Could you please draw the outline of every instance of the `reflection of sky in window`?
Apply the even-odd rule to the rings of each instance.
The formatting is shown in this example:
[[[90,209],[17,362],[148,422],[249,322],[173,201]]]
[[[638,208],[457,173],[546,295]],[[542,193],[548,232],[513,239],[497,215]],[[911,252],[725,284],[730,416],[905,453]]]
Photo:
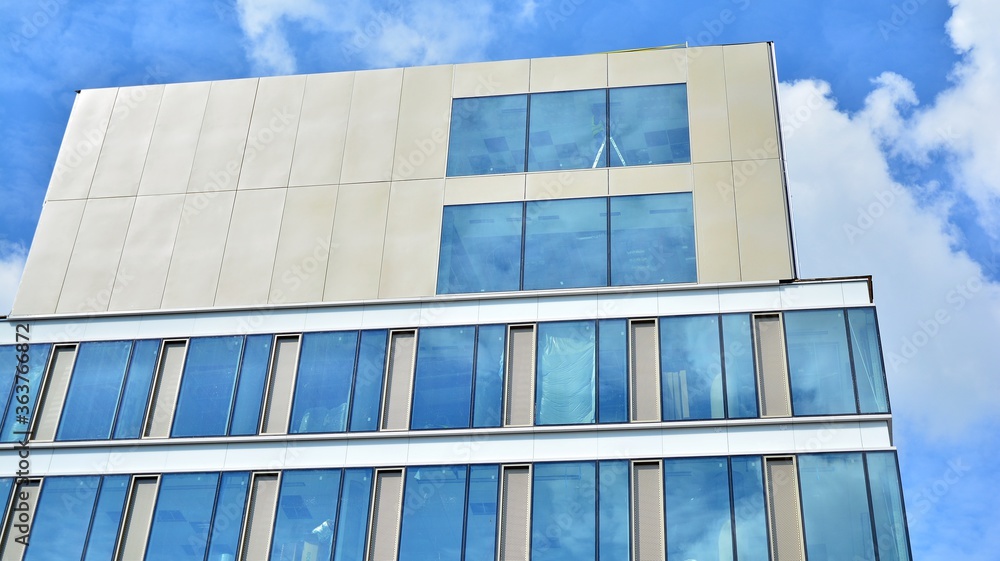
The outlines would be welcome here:
[[[530,98],[530,107],[528,171],[561,170],[606,167],[608,155],[605,126],[606,116],[606,90],[592,90],[533,94]]]
[[[803,518],[808,558],[836,560],[847,559],[874,559],[870,514],[863,461],[861,452],[842,454],[821,454],[799,455],[798,460]]]
[[[694,237],[693,202],[691,193],[671,193],[665,194],[611,197],[611,283],[615,286],[688,282],[696,282],[697,276]]]
[[[596,551],[596,530],[595,503],[596,495],[594,462],[567,462],[565,463],[536,464],[533,469],[531,524],[531,561],[577,561],[583,559],[594,559]]]
[[[172,430],[172,436],[221,436],[227,433],[231,408],[234,398],[236,377],[243,345],[243,336],[192,338],[189,343]]]
[[[56,440],[93,440],[109,438],[112,429],[132,346],[132,341],[86,342],[80,344],[65,402]]]
[[[523,288],[527,290],[538,289],[606,286],[608,269],[607,252],[607,198],[585,198],[545,201],[529,201],[526,205],[526,217]]]
[[[609,89],[612,150],[610,156],[610,166],[662,164],[690,162],[690,145],[688,123],[686,85],[682,84]]]
[[[694,559],[701,561],[732,561],[732,529],[729,490],[728,463],[726,458],[701,458],[695,459],[664,460],[666,498],[667,556],[668,561],[682,561]]]
[[[54,559],[79,559],[83,553],[100,481],[100,476],[86,477],[49,477],[45,479],[41,494],[35,507],[35,513],[31,528],[31,538],[23,561],[48,561]],[[14,536],[19,535],[11,530]]]
[[[474,354],[476,333],[475,327],[438,327],[421,329],[419,333],[414,380],[411,423],[412,429],[451,428],[466,428],[470,426]]]
[[[843,310],[812,310],[787,312],[784,317],[793,411],[795,415],[847,414],[857,413]]]
[[[660,318],[660,338],[663,402],[663,420],[724,418],[724,398],[721,362],[718,316],[685,316]]]
[[[358,338],[358,332],[344,332],[307,333],[303,336],[298,369],[290,429],[290,433],[309,433],[342,432],[346,430],[349,402],[353,380]]]
[[[447,176],[455,176],[523,172],[524,168],[525,142],[527,122],[527,95],[500,96],[457,99],[453,100],[447,172]]]
[[[466,466],[414,467],[407,470],[404,494],[399,546],[399,561],[451,560],[460,561],[462,557],[463,525],[466,501]]]

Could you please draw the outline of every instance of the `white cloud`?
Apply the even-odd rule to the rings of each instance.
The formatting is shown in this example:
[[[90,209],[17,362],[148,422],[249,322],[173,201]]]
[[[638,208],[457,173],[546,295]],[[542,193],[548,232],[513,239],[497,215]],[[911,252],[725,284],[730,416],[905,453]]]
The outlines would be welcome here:
[[[237,0],[237,6],[241,26],[248,41],[248,52],[256,73],[263,74],[288,74],[296,72],[296,60],[282,26],[285,21],[311,21],[324,22],[328,21],[328,9],[321,3],[316,0]]]
[[[20,281],[27,254],[27,250],[23,245],[11,243],[0,239],[0,315],[6,315],[10,312],[12,303]]]

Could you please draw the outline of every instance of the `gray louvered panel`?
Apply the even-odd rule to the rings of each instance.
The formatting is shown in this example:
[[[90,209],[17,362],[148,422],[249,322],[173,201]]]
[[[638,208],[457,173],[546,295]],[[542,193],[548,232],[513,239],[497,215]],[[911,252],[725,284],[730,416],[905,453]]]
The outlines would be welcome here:
[[[509,332],[508,340],[507,377],[505,401],[506,405],[505,418],[505,426],[528,426],[534,423],[534,388],[535,366],[535,326],[511,326]]]
[[[663,479],[660,462],[635,462],[633,466],[632,488],[633,522],[633,561],[661,561],[665,558],[664,519],[664,494],[662,485]]]
[[[156,377],[154,390],[150,402],[150,408],[144,437],[164,438],[169,436],[185,358],[187,345],[186,341],[165,341],[162,346],[159,364]]]
[[[761,417],[783,417],[792,415],[789,394],[789,384],[784,351],[782,322],[779,315],[754,315],[759,392],[760,391]]]
[[[15,520],[15,516],[25,512],[30,517],[26,523],[30,526],[33,522],[33,518],[40,492],[41,484],[40,480],[31,480],[17,485],[14,490],[12,504],[20,506],[17,514],[9,507],[7,522],[4,534],[3,550],[0,560],[5,561],[21,561],[27,548],[16,540],[22,533],[13,528],[13,524],[23,524],[22,520]],[[21,493],[25,493],[29,496],[23,501],[19,498]],[[29,539],[34,538],[29,535]]]
[[[531,481],[529,466],[515,466],[503,468],[503,480],[501,518],[498,553],[500,561],[527,561],[529,554]]]
[[[254,474],[250,500],[246,516],[246,526],[242,543],[241,561],[250,561],[258,559],[266,559],[269,553],[272,529],[276,510],[276,504],[278,492],[278,474]]]
[[[636,421],[661,421],[660,400],[659,354],[656,322],[652,320],[630,321],[630,370],[631,420]]]
[[[415,363],[416,335],[414,331],[392,332],[390,338],[389,357],[387,363],[387,377],[383,413],[382,430],[405,430],[409,428],[410,409],[413,377]]]
[[[766,462],[770,535],[772,554],[775,561],[804,561],[803,532],[799,504],[798,485],[795,465],[792,458],[768,458]]]
[[[395,560],[397,555],[401,518],[403,491],[403,480],[402,471],[378,471],[376,478],[375,496],[373,505],[372,524],[367,557],[368,561],[380,561]]]
[[[299,353],[300,337],[296,335],[276,337],[268,386],[266,405],[261,424],[261,434],[286,434],[288,427]]]
[[[133,480],[129,501],[121,532],[121,541],[116,558],[119,561],[128,561],[143,559],[146,548],[153,515],[158,485],[158,479],[154,477],[140,477]]]
[[[54,440],[67,392],[77,352],[77,345],[55,346],[47,375],[44,389],[35,412],[36,420],[32,440],[46,442]]]

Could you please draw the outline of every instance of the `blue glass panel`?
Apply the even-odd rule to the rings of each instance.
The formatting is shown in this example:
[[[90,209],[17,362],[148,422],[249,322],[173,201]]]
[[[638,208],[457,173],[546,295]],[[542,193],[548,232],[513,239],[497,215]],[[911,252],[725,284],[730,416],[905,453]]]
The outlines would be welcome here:
[[[418,340],[412,405],[411,428],[416,429],[445,428],[466,428],[470,426],[475,335],[476,327],[441,327],[420,329]]]
[[[600,320],[599,325],[598,350],[599,404],[598,420],[602,423],[617,423],[628,422],[628,367],[627,324],[626,320]]]
[[[753,418],[758,416],[756,381],[751,330],[751,320],[749,314],[728,314],[722,316],[725,372],[727,396],[727,410],[729,418]]]
[[[249,472],[227,472],[222,474],[221,485],[214,515],[212,521],[210,544],[208,557],[210,561],[227,559],[235,560],[238,547],[249,483]]]
[[[350,431],[373,431],[378,430],[383,373],[385,366],[387,339],[387,330],[382,330],[362,331],[354,387],[354,393],[351,411]]]
[[[132,346],[132,341],[90,342],[80,343],[58,430],[56,440],[96,440],[109,438],[117,409]]]
[[[138,438],[140,434],[160,346],[160,340],[138,340],[134,345],[121,401],[114,430],[114,439],[121,439]]]
[[[682,561],[692,559],[703,561],[733,561],[729,473],[727,458],[665,459],[664,464],[666,500],[667,561]]]
[[[278,507],[272,542],[270,561],[299,561],[303,559],[329,559],[334,535],[341,474],[339,469],[326,470],[286,471],[282,478]]]
[[[857,412],[843,310],[789,311],[784,316],[793,411],[795,415],[849,414]]]
[[[473,427],[497,427],[501,425],[504,371],[504,361],[507,329],[504,324],[478,327],[478,345],[476,359],[475,387],[473,421]]]
[[[349,411],[349,404],[355,366],[358,338],[358,331],[341,332],[308,333],[303,336],[289,433],[315,433],[342,432],[346,430]]]
[[[469,496],[467,501],[465,559],[469,561],[476,559],[482,559],[486,560],[495,559],[495,549],[497,537],[498,465],[475,465],[470,467]]]
[[[660,319],[660,345],[662,374],[663,420],[725,418],[719,325],[718,315],[667,317]]]
[[[246,337],[243,355],[241,362],[231,424],[229,434],[234,435],[252,435],[257,434],[263,398],[263,394],[267,376],[273,336],[269,335],[251,335]]]
[[[770,557],[767,532],[767,523],[761,458],[757,456],[735,456],[731,458],[732,486],[736,531],[737,553],[739,561],[768,561]]]
[[[14,442],[23,439],[29,426],[27,422],[34,413],[34,408],[38,395],[41,390],[40,384],[51,348],[50,344],[30,344],[27,354],[27,361],[28,371],[20,375],[27,379],[26,383],[22,380],[16,380],[9,397],[0,437],[0,442]],[[21,367],[16,358],[22,355],[16,352],[12,362],[8,364],[9,369],[5,375],[15,380],[16,368]]]
[[[848,316],[850,331],[850,340],[858,388],[858,395],[861,413],[889,413],[886,384],[874,308],[857,308],[848,310]]]
[[[453,99],[447,174],[452,176],[524,172],[524,165],[527,118],[527,95],[502,96]]]
[[[462,561],[463,528],[466,500],[466,488],[467,466],[411,467],[406,473],[398,561],[422,561],[430,559],[444,561]]]
[[[531,531],[531,561],[577,561],[583,559],[594,559],[596,555],[596,495],[595,466],[593,462],[536,464],[533,469],[533,489]]]
[[[83,554],[100,482],[100,476],[88,476],[86,477],[48,477],[44,481],[32,523],[30,541],[24,557],[24,561],[48,561],[56,559],[80,559]]]
[[[97,505],[89,535],[84,561],[105,561],[112,558],[117,539],[130,477],[125,475],[105,476],[102,481]]]
[[[219,473],[192,473],[188,474],[164,474],[161,479],[145,557],[145,561],[178,561],[182,560],[199,561],[205,557],[219,479]]]
[[[630,546],[629,461],[601,461],[599,465],[599,559],[606,561],[623,560],[630,560]]]
[[[343,479],[343,486],[338,514],[338,524],[334,557],[334,561],[352,561],[364,558],[368,519],[372,472],[370,468],[344,470]]]
[[[870,513],[864,467],[861,453],[799,455],[798,460],[802,507],[807,554],[809,560],[874,559],[874,553]]]
[[[524,290],[560,288],[608,286],[607,231],[607,198],[586,198],[543,201],[531,201],[526,203],[526,225],[523,286]]]
[[[12,477],[2,477],[0,480],[0,505],[4,505],[0,509],[5,509],[10,497],[10,492],[13,486],[14,478]]]
[[[876,532],[879,561],[910,561],[910,550],[896,458],[894,452],[871,452],[866,454],[870,492]]]
[[[520,279],[523,203],[510,203],[446,206],[443,213],[441,246],[437,290],[439,294],[506,291],[518,290]]]
[[[573,322],[544,323],[538,324],[536,402],[536,425],[595,423],[596,326],[594,320]]]
[[[609,89],[612,152],[610,154],[611,166],[685,163],[690,161],[690,147],[686,88],[685,84],[662,85]]]
[[[13,385],[15,381],[14,373],[18,363],[17,357],[20,353],[17,352],[15,345],[0,345],[0,373],[4,373],[0,377],[0,409],[4,409],[8,403]],[[6,415],[2,418],[6,419]]]
[[[693,282],[697,282],[692,193],[671,193],[669,194],[611,197],[611,281],[613,286]]]
[[[607,112],[607,91],[602,89],[534,94],[530,97],[528,155],[528,171],[575,169],[606,167],[608,154],[614,148],[607,146],[606,124]]]
[[[194,338],[189,343],[171,435],[175,437],[196,436],[219,436],[227,434],[244,337],[240,336],[226,337]]]

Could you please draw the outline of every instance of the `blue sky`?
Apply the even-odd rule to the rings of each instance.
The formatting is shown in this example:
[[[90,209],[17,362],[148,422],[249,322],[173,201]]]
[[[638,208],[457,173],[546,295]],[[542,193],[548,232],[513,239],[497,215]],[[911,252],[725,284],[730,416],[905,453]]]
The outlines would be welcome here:
[[[0,315],[9,309],[76,90],[98,87],[589,53],[687,42],[693,46],[768,40],[776,43],[784,135],[801,277],[873,274],[893,405],[895,443],[899,446],[915,559],[995,560],[1000,549],[1000,521],[991,510],[997,497],[1000,381],[1000,260],[1000,128],[995,124],[1000,93],[1000,5],[986,0],[843,0],[835,2],[793,2],[773,0],[463,0],[380,0],[215,0],[152,2],[107,0],[0,0],[0,129],[5,147],[0,153]]]

